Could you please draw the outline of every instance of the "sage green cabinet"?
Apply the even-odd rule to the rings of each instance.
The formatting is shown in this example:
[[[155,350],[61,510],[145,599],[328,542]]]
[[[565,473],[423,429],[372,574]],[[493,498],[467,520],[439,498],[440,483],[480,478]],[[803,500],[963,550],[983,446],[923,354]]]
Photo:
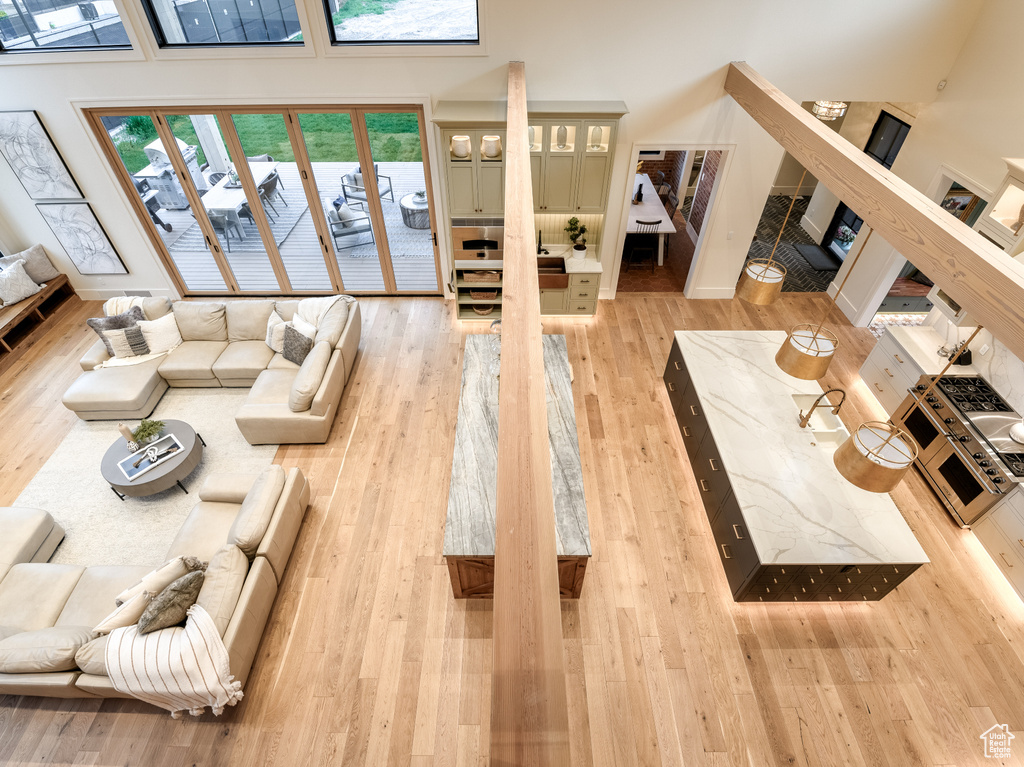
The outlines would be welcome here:
[[[566,313],[567,290],[563,289],[540,289],[540,311],[542,315],[547,314],[562,314]]]
[[[488,216],[501,217],[504,213],[504,130],[469,130],[449,129],[442,132],[448,180],[448,192],[450,215],[459,217]],[[495,155],[494,146],[500,147]],[[499,140],[495,145],[494,136]]]
[[[581,133],[581,123],[571,121],[531,121],[530,126],[534,134],[534,142],[531,146],[531,169],[534,197],[534,207],[536,211],[551,212],[572,212],[575,208],[577,164],[577,138]]]

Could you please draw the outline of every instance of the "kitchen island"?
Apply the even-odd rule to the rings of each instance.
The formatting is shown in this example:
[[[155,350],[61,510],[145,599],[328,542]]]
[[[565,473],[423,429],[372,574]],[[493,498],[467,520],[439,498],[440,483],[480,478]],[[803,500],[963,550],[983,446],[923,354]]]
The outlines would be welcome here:
[[[841,476],[831,460],[837,444],[798,425],[800,408],[793,396],[815,397],[823,392],[817,382],[795,379],[779,369],[773,358],[787,335],[777,331],[678,331],[663,376],[733,596],[738,601],[868,601],[882,598],[929,559],[889,495],[862,491]]]

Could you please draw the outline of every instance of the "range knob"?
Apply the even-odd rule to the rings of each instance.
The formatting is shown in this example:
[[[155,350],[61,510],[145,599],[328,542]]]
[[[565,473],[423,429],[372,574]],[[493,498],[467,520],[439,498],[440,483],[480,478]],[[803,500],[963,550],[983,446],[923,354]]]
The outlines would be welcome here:
[[[976,460],[980,460],[984,458],[984,454],[980,452],[975,452],[972,457]]]
[[[997,484],[1001,484],[1005,482],[1005,478],[998,476],[994,477],[993,478],[993,482]]]
[[[919,384],[915,387],[917,391],[923,391],[927,388],[925,384]]]
[[[944,423],[948,425],[950,424],[954,424],[955,423],[955,419],[951,417],[948,417],[944,419]]]
[[[987,467],[991,465],[989,461],[987,460],[980,460],[979,462],[979,466],[983,467]],[[989,473],[994,473],[994,470],[989,470]]]
[[[937,398],[933,395],[929,395],[926,399],[927,402],[932,403],[936,402]]]
[[[962,443],[967,443],[970,439],[969,435],[958,435],[957,439]]]
[[[986,474],[987,474],[991,476],[996,474],[997,473],[996,469],[992,468],[988,468],[990,469],[986,469]]]
[[[933,402],[932,405],[933,409],[938,410],[939,410],[943,408],[943,404],[940,402]]]

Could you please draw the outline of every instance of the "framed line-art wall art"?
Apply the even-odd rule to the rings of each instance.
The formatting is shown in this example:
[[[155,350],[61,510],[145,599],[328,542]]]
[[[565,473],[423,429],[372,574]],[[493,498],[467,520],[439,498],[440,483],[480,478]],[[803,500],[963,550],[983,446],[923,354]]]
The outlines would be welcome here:
[[[37,200],[82,199],[83,195],[36,113],[32,111],[0,111],[0,150],[31,198]]]
[[[109,274],[127,274],[127,270],[103,228],[87,202],[75,203],[37,203],[36,207],[55,235],[80,273],[84,275]]]

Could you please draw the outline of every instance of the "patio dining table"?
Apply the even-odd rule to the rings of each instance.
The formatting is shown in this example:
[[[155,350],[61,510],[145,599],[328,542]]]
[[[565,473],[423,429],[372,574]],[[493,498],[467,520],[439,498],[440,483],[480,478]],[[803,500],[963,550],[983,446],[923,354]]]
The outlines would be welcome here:
[[[226,175],[203,195],[202,200],[207,213],[226,217],[237,225],[237,231],[242,239],[246,237],[239,216],[239,212],[243,204],[247,202],[245,190],[240,183],[232,186],[230,175]],[[258,186],[268,179],[278,166],[279,162],[249,162],[248,166],[254,182]]]
[[[637,221],[658,221],[659,225],[656,231],[658,235],[658,245],[657,262],[659,266],[663,265],[665,241],[666,235],[677,232],[670,216],[662,203],[648,174],[636,174],[633,194],[635,198],[636,188],[642,184],[643,190],[643,201],[638,204],[630,204],[626,230],[627,233],[638,233]]]

